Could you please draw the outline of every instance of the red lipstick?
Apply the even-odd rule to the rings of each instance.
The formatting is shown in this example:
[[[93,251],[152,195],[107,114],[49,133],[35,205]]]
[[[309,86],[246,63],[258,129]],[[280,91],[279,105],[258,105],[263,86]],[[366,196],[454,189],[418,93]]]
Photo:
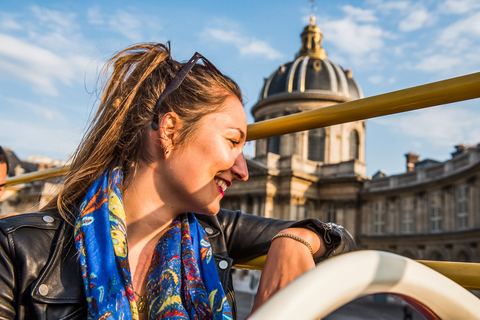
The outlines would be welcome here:
[[[217,185],[218,190],[221,192],[222,196],[222,198],[225,194],[223,190],[220,186]]]

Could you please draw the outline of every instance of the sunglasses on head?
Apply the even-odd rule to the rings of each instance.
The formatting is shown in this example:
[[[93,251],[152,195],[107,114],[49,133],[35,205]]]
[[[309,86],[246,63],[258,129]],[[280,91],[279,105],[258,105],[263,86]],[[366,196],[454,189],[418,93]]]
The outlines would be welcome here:
[[[178,88],[184,80],[197,61],[201,59],[206,67],[217,74],[222,74],[210,61],[200,54],[201,53],[196,52],[188,62],[184,64],[182,68],[179,72],[171,82],[165,89],[161,94],[156,103],[155,107],[153,111],[154,114],[151,126],[152,126],[152,129],[157,130],[159,129],[159,114],[160,106],[166,96]]]

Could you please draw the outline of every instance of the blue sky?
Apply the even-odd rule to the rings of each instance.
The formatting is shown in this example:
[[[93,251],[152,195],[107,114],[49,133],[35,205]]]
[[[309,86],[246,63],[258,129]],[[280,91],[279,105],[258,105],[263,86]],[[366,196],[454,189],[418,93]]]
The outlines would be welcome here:
[[[254,122],[249,111],[256,101],[263,82],[279,65],[292,60],[300,47],[300,33],[308,22],[311,11],[308,1],[265,0],[223,1],[144,1],[134,4],[130,1],[0,1],[0,133],[0,144],[13,149],[22,159],[38,153],[56,159],[67,159],[80,140],[97,102],[97,76],[105,61],[117,51],[135,43],[151,41],[162,42],[170,40],[174,59],[186,61],[196,50],[207,57],[221,70],[239,83],[244,93],[249,123]],[[324,35],[323,44],[329,58],[343,67],[352,69],[354,77],[363,89],[365,97],[480,71],[480,0],[455,0],[385,1],[381,0],[349,1],[316,1],[314,11]],[[448,159],[456,144],[476,144],[480,142],[480,103],[479,99],[459,103],[367,120],[367,171],[370,176],[381,168],[391,175],[405,171],[405,152],[417,152],[421,158]]]

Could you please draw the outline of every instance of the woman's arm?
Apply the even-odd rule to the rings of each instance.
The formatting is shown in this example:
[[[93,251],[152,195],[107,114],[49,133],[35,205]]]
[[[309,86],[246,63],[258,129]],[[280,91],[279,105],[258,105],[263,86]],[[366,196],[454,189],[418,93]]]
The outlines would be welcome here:
[[[326,252],[326,248],[322,238],[317,234],[309,230],[301,228],[289,228],[279,232],[279,234],[285,233],[297,236],[310,244],[314,254],[313,257],[309,248],[303,243],[289,237],[277,237],[272,243],[267,255],[252,311],[253,312],[269,299],[277,292],[283,288],[300,275],[315,267],[314,258],[323,256]]]
[[[264,254],[267,256],[255,302],[254,310],[266,301],[275,293],[300,275],[314,267],[317,263],[331,256],[356,249],[353,239],[349,233],[339,225],[324,223],[315,219],[308,219],[300,221],[285,221],[255,216],[238,211],[221,210],[217,216],[208,218],[219,224],[218,228],[223,230],[223,238],[226,242],[229,256],[233,258],[235,263],[242,263]],[[278,237],[272,243],[272,238],[279,233],[288,233],[298,236],[311,244],[314,255],[313,257],[308,247],[304,244],[288,237]]]

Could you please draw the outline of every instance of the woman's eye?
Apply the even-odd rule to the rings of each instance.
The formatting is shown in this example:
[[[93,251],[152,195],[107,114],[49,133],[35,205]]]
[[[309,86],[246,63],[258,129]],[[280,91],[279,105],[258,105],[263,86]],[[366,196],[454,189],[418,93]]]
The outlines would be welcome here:
[[[234,146],[238,145],[240,143],[238,141],[231,139],[228,140],[232,143],[233,147]]]

